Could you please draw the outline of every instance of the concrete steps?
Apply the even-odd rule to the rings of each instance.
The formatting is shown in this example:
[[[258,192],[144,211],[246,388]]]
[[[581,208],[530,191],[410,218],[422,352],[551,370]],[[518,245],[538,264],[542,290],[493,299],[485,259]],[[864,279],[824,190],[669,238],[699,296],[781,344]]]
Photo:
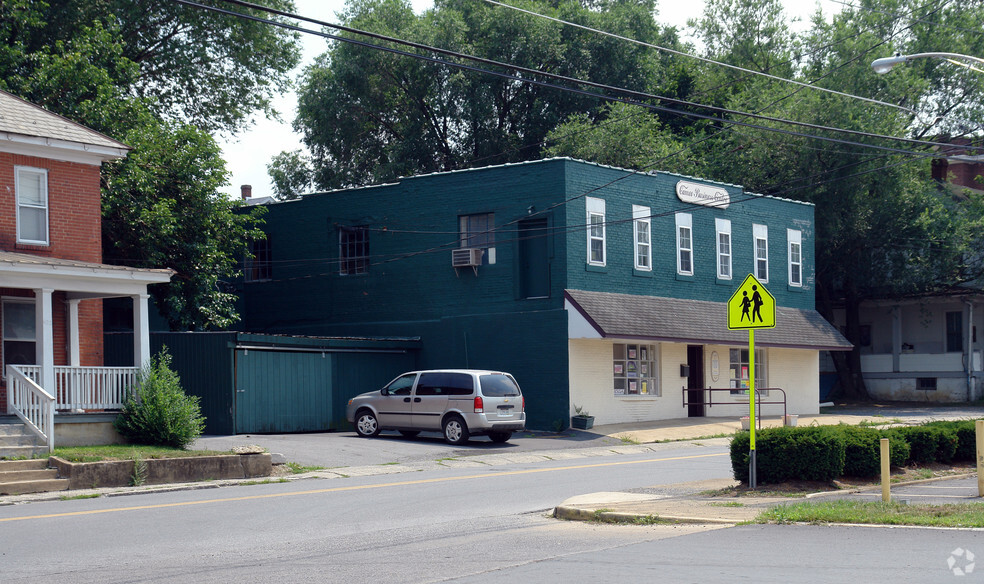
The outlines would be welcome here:
[[[15,495],[31,493],[68,490],[70,480],[58,478],[58,470],[48,468],[48,459],[34,459],[32,460],[14,460],[0,461],[0,495]]]
[[[23,423],[15,417],[4,416],[0,421],[0,459],[30,458],[36,455],[43,455],[47,452],[44,447],[38,445],[38,437],[27,429]]]

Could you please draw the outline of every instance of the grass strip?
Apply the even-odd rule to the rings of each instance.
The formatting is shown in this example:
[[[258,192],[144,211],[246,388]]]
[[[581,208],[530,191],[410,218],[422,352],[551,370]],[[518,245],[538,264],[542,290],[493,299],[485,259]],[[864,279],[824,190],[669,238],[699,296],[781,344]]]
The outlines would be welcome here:
[[[101,445],[93,446],[56,447],[51,454],[70,462],[91,462],[146,459],[176,458],[218,455],[229,455],[232,451],[185,450],[176,448],[157,446],[127,445]]]
[[[778,505],[759,515],[756,522],[761,523],[839,523],[943,527],[978,528],[984,527],[984,503],[932,505],[897,502],[835,500],[822,502],[810,501]]]

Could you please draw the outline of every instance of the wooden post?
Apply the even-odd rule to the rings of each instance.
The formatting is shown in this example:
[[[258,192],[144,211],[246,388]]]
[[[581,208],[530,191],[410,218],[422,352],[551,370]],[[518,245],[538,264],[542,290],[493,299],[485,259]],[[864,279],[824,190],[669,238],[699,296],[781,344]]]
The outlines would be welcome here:
[[[984,497],[984,420],[978,420],[975,422],[976,444],[977,467],[978,483],[978,497]]]
[[[891,498],[890,493],[890,450],[888,438],[882,438],[880,442],[881,468],[882,498],[882,502],[890,502]]]

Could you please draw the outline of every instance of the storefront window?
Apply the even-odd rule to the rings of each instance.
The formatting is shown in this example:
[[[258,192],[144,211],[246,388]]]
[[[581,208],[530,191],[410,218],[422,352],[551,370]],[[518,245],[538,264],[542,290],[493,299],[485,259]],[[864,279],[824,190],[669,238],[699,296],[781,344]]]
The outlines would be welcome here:
[[[730,384],[732,395],[746,395],[750,380],[749,367],[749,349],[734,349],[730,350]],[[766,387],[765,375],[766,367],[764,350],[758,349],[755,353],[755,388],[760,389]],[[760,396],[768,393],[760,391]]]
[[[625,344],[615,343],[613,347],[613,368],[614,396],[638,395],[661,396],[658,385],[656,346],[645,344]]]

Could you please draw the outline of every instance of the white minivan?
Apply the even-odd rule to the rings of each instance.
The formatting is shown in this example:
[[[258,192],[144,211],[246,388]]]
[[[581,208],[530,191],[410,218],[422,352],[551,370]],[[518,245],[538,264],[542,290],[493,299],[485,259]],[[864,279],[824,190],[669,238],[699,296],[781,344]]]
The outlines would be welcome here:
[[[349,400],[346,415],[361,437],[374,437],[382,430],[396,430],[407,436],[415,436],[421,431],[442,431],[447,442],[454,445],[465,444],[471,435],[488,435],[493,442],[500,443],[506,442],[514,432],[525,429],[525,400],[515,379],[508,373],[483,370],[450,369],[409,372],[399,376],[380,390],[361,394]]]

